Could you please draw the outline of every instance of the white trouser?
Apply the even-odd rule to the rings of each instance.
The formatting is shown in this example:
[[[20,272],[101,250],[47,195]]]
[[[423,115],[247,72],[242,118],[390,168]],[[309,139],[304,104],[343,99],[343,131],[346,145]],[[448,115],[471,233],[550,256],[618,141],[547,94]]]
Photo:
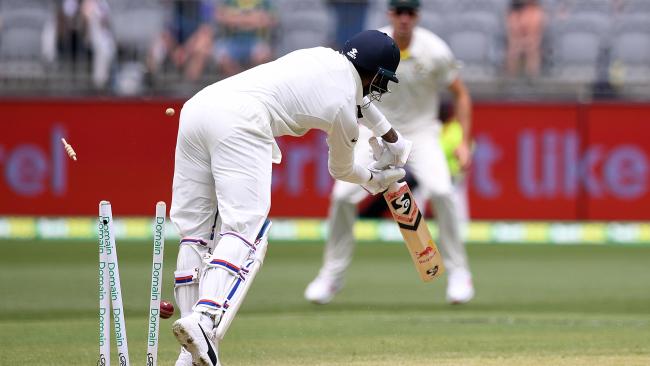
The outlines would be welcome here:
[[[467,176],[461,173],[461,174],[453,179],[453,199],[454,197],[457,216],[461,229],[461,240],[465,241],[469,224],[470,218],[468,196],[468,187]]]
[[[253,99],[240,95],[217,95],[201,92],[184,104],[181,111],[176,150],[172,203],[169,216],[182,238],[193,238],[202,243],[212,252],[226,253],[239,252],[239,241],[223,240],[217,241],[213,234],[216,213],[218,212],[220,231],[235,233],[248,242],[254,241],[268,214],[270,206],[272,163],[274,159],[275,143],[268,118],[268,112]],[[224,296],[201,284],[198,296],[211,298]],[[231,249],[220,246],[236,246]],[[196,259],[187,265],[193,266]]]
[[[417,204],[422,208],[427,199],[431,199],[435,209],[439,231],[439,244],[446,268],[450,271],[461,269],[469,270],[466,251],[461,236],[461,229],[457,209],[457,202],[454,198],[450,175],[444,155],[438,141],[439,125],[432,123],[430,127],[415,134],[403,135],[413,142],[413,148],[406,167],[418,181],[418,188],[414,194]],[[356,206],[369,194],[358,185],[336,180],[331,196],[328,227],[328,238],[325,248],[323,266],[318,276],[341,282],[353,256],[354,246],[353,228],[357,213]],[[366,128],[360,126],[360,134],[355,153],[355,160],[364,166],[372,162],[367,141],[371,134]]]

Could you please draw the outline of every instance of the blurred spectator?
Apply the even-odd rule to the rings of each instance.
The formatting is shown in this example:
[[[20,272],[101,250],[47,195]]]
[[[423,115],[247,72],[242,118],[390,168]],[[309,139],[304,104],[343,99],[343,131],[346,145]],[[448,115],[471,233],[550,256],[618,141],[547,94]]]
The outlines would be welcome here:
[[[340,49],[348,39],[349,39],[355,34],[363,30],[365,24],[368,4],[368,0],[328,0],[328,2],[333,9],[336,21],[336,48]]]
[[[272,12],[270,0],[224,0],[223,4],[217,8],[217,20],[219,28],[219,34],[215,48],[217,64],[225,77],[233,75],[245,69],[270,61],[272,57],[270,42],[271,33],[276,24],[276,19]]]
[[[79,2],[78,0],[63,0],[57,4],[57,50],[59,58],[66,62],[71,62],[73,67],[86,51],[83,40],[84,36],[85,28]]]
[[[161,35],[154,40],[147,59],[147,66],[149,73],[155,74],[167,58],[178,68],[184,70],[184,75],[187,80],[194,81],[198,80],[203,73],[206,64],[211,54],[212,41],[214,36],[214,30],[215,18],[213,0],[172,0],[171,5],[171,14],[169,23]]]
[[[62,59],[67,62],[71,61],[74,68],[79,61],[84,62],[89,52],[92,60],[92,81],[95,88],[103,89],[107,86],[110,75],[111,66],[116,54],[116,46],[110,24],[110,9],[106,0],[63,0],[58,9],[57,33],[58,37],[58,50]]]
[[[538,0],[511,0],[510,10],[507,15],[507,40],[506,71],[508,76],[513,77],[519,76],[522,62],[526,76],[532,79],[539,77],[541,66],[541,45],[546,19],[546,15]]]
[[[115,40],[111,31],[110,22],[110,11],[108,3],[104,0],[83,0],[81,9],[84,21],[87,26],[87,34],[92,54],[92,78],[93,84],[97,89],[101,89],[105,88],[109,79],[111,66],[116,54],[116,47]]]

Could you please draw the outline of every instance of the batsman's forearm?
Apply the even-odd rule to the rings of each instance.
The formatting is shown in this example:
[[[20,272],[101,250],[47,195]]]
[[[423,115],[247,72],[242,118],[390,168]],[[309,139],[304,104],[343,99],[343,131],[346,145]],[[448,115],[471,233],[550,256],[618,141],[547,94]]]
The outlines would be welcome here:
[[[370,171],[366,168],[362,166],[355,163],[352,166],[346,167],[335,166],[330,164],[328,168],[331,175],[334,179],[340,180],[351,183],[357,184],[361,184],[366,183],[371,179],[371,175]]]
[[[374,136],[381,136],[385,134],[391,127],[391,125],[384,115],[380,112],[378,108],[371,103],[363,112],[363,118],[358,119],[360,123],[372,130]]]

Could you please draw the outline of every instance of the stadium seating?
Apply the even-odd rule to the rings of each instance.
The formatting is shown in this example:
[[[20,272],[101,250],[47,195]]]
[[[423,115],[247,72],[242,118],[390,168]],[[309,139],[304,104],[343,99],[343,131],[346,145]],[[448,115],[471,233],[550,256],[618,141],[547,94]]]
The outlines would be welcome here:
[[[642,96],[650,82],[650,0],[539,0],[548,17],[542,44],[542,75],[528,91],[533,95],[564,95],[576,85],[586,88],[601,82],[608,82]],[[60,3],[49,0],[0,0],[0,95],[12,94],[20,90],[81,93],[92,89],[91,71],[88,41],[82,35],[81,48],[72,59],[57,54],[56,13]],[[505,77],[506,17],[512,0],[421,0],[420,25],[431,30],[445,40],[464,66],[461,72],[473,91],[488,91],[489,96],[502,92],[504,97],[521,97],[520,89],[514,92],[500,86],[525,84],[529,81]],[[110,22],[119,53],[118,62],[112,70],[112,82],[116,84],[123,74],[141,81],[142,63],[154,37],[160,34],[170,10],[171,2],[156,0],[105,0],[110,7]],[[334,15],[326,0],[270,0],[279,22],[273,34],[274,55],[278,57],[296,49],[317,46],[333,46],[336,28]],[[386,0],[368,0],[365,29],[375,29],[388,24]],[[152,91],[168,93],[171,84],[178,88],[182,76],[177,69],[164,66],[154,79],[154,88],[167,88]],[[200,82],[206,82],[208,73],[214,73],[214,67],[208,65]]]
[[[650,14],[629,14],[618,18],[615,24],[611,35],[610,58],[610,66],[614,83],[619,84],[646,84],[650,83]]]
[[[557,80],[562,80],[573,83],[584,84],[590,84],[596,81],[597,76],[598,62],[602,61],[603,53],[607,44],[607,36],[611,28],[611,22],[608,16],[595,13],[578,13],[553,22],[551,35],[552,50],[550,54],[550,65],[549,76]]]
[[[140,0],[136,1],[124,0],[109,0],[111,8],[111,20],[116,40],[120,48],[126,49],[138,56],[144,56],[151,44],[154,38],[162,32],[165,13],[165,10],[160,1],[154,0]],[[132,26],[137,23],[137,27]]]
[[[420,20],[419,25],[431,31],[437,35],[444,39],[446,36],[448,29],[449,29],[444,15],[433,11],[423,9],[420,13]]]
[[[641,14],[650,15],[650,1],[644,0],[622,0],[620,9],[617,9],[623,14]]]
[[[48,64],[54,61],[55,56],[54,47],[54,12],[50,2],[43,0],[23,0],[17,1],[5,0],[0,2],[0,17],[1,21],[0,36],[0,78],[4,81],[9,78],[34,80],[43,78]]]
[[[463,67],[461,71],[463,78],[470,82],[494,82],[498,76],[498,69],[502,59],[500,48],[499,38],[502,33],[501,23],[494,13],[478,11],[473,11],[456,16],[453,21],[447,23],[447,29],[445,33],[445,37],[455,57],[463,63]]]
[[[453,12],[457,14],[462,14],[470,12],[479,12],[494,13],[495,16],[502,17],[505,13],[510,1],[511,0],[461,0],[451,1],[447,0],[445,5],[442,1],[438,1],[438,6],[443,9],[447,9],[448,12]],[[423,3],[430,3],[425,0]]]
[[[613,10],[613,1],[609,0],[574,0],[570,1],[562,1],[556,2],[556,7],[564,7],[563,11],[567,13],[574,14],[597,14],[606,15],[610,14]]]
[[[377,29],[384,26],[388,24],[387,14],[388,8],[386,1],[370,0],[368,4],[365,26],[364,29]]]
[[[276,35],[275,50],[276,57],[279,57],[297,49],[319,46],[328,46],[333,39],[334,21],[324,2],[317,0],[277,0],[275,4],[277,13],[279,18],[279,24]]]

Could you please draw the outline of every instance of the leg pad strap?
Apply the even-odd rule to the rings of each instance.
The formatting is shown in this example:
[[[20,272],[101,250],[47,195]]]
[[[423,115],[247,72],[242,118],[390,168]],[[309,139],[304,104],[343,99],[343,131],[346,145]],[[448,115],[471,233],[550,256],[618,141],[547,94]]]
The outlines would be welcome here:
[[[175,287],[191,285],[197,283],[198,283],[199,269],[195,268],[191,270],[179,270],[174,272],[175,280]]]

